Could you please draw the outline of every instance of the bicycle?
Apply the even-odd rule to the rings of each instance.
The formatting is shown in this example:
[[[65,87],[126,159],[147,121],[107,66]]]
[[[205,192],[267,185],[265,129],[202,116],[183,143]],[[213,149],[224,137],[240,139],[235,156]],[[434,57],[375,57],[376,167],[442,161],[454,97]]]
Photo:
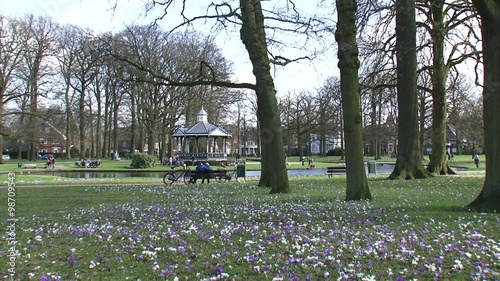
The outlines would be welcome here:
[[[183,167],[182,170],[176,170],[174,165],[171,171],[165,173],[163,177],[163,181],[165,185],[170,185],[174,183],[175,182],[183,181],[187,184],[190,180],[192,175],[191,174],[191,170],[187,167]]]
[[[220,173],[216,175],[215,180],[220,183],[234,179],[238,180],[237,173],[237,167],[238,163],[232,163],[230,164],[229,164],[225,167],[231,167],[231,166],[235,169],[231,170],[225,170],[224,169],[225,173]]]

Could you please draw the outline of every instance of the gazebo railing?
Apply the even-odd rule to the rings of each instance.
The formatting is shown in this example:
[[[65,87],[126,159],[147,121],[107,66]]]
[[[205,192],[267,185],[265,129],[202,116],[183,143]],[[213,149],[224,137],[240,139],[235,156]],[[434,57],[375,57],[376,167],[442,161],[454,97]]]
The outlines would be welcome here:
[[[189,160],[189,162],[192,158],[193,155],[196,160],[203,160],[222,161],[227,160],[227,154],[223,153],[179,153],[177,154],[180,160],[184,161]]]

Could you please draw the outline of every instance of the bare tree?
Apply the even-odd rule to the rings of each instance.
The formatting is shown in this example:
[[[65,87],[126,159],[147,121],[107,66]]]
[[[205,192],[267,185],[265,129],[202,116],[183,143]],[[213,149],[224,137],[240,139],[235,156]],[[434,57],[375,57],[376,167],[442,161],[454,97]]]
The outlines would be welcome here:
[[[442,0],[433,0],[431,1],[419,1],[418,9],[426,20],[418,23],[418,26],[426,30],[430,36],[432,48],[432,64],[431,69],[432,89],[430,92],[432,96],[432,152],[427,170],[434,174],[454,174],[455,172],[450,168],[447,157],[446,152],[447,90],[446,86],[448,79],[450,70],[467,59],[473,57],[478,60],[479,51],[475,49],[479,38],[475,31],[475,22],[476,16],[469,1],[453,1],[453,3],[448,3]],[[446,57],[445,56],[446,45],[451,46]]]
[[[87,155],[88,144],[90,143],[88,130],[89,128],[91,117],[88,110],[89,109],[87,101],[91,85],[94,81],[96,72],[95,69],[101,61],[98,40],[92,35],[91,30],[79,29],[77,33],[73,35],[77,43],[77,48],[75,51],[74,66],[74,70],[72,73],[71,86],[78,94],[77,100],[78,108],[77,113],[80,144],[79,148],[80,158],[90,157],[90,154]]]
[[[230,104],[235,100],[233,94],[225,88],[209,85],[198,85],[194,84],[190,87],[174,87],[163,78],[179,81],[187,81],[199,79],[228,79],[230,69],[227,61],[222,55],[211,38],[204,38],[197,32],[173,33],[167,33],[158,26],[131,26],[117,36],[114,48],[111,52],[112,57],[117,58],[127,66],[128,77],[127,82],[135,85],[130,97],[133,102],[135,118],[147,134],[148,146],[148,153],[153,154],[155,141],[159,140],[161,148],[160,156],[166,156],[165,146],[168,141],[168,155],[172,153],[172,143],[169,136],[176,126],[181,115],[185,115],[185,123],[189,125],[202,105],[207,110],[211,122],[218,123]]]
[[[326,145],[329,137],[340,135],[341,156],[343,160],[344,155],[343,150],[344,150],[342,112],[342,101],[340,85],[340,79],[336,77],[327,78],[318,91],[317,102],[318,120],[319,128],[318,128],[320,147],[320,155],[326,156],[327,152]]]
[[[337,27],[335,38],[339,46],[338,51],[343,112],[345,142],[346,154],[346,175],[347,179],[346,200],[357,200],[372,199],[367,180],[365,170],[363,154],[362,127],[362,120],[360,108],[360,87],[358,70],[359,68],[358,49],[356,39],[356,18],[357,4],[355,0],[336,0],[338,17]]]
[[[57,55],[56,57],[58,61],[60,75],[64,89],[62,90],[61,95],[65,109],[66,123],[65,121],[66,145],[67,149],[66,154],[67,159],[71,159],[71,149],[76,143],[76,139],[73,138],[75,125],[73,114],[74,110],[73,106],[76,99],[76,95],[75,92],[71,86],[71,81],[75,67],[76,59],[76,53],[78,49],[77,43],[74,39],[75,36],[81,32],[79,28],[75,26],[64,26],[59,29],[56,42],[57,51]]]
[[[409,179],[430,177],[430,173],[425,169],[422,163],[422,154],[421,145],[419,142],[417,92],[416,77],[416,34],[415,11],[415,0],[396,0],[396,29],[397,75],[398,115],[399,116],[398,129],[398,153],[395,167],[389,178],[392,179]]]
[[[486,173],[484,185],[480,193],[475,200],[468,205],[469,208],[483,212],[500,212],[500,172],[500,146],[497,145],[500,141],[500,109],[500,54],[498,50],[500,47],[500,32],[497,27],[500,26],[500,8],[498,1],[486,0],[473,0],[473,3],[479,14],[481,19],[481,28],[483,43],[484,67],[483,109],[484,123],[484,129],[486,153]]]
[[[15,84],[13,84],[15,73],[17,71],[22,59],[22,52],[24,48],[24,43],[21,37],[20,23],[17,19],[12,19],[0,16],[0,151],[3,151],[3,136],[7,134],[4,130],[3,124],[4,116],[4,106],[10,102],[14,98],[18,95]],[[0,159],[0,163],[3,163],[3,159]]]
[[[286,167],[283,145],[281,121],[279,117],[280,116],[275,95],[276,92],[270,70],[270,61],[267,54],[267,48],[264,21],[260,0],[240,0],[241,16],[242,20],[241,35],[242,40],[249,54],[253,66],[253,70],[256,80],[255,90],[257,97],[258,110],[257,114],[260,126],[262,151],[262,170],[259,185],[271,187],[271,193],[288,193],[290,189]]]
[[[484,129],[482,111],[482,97],[480,98],[475,95],[475,90],[471,82],[468,82],[465,76],[457,73],[452,79],[452,82],[449,88],[448,101],[448,121],[454,125],[456,134],[457,154],[462,154],[462,146],[468,146],[476,144],[484,144]]]
[[[37,157],[37,150],[39,139],[37,135],[39,120],[38,108],[39,106],[39,98],[43,95],[42,86],[47,76],[52,74],[48,67],[46,61],[49,56],[53,54],[53,49],[55,33],[55,25],[50,18],[36,17],[31,15],[25,17],[22,24],[24,40],[26,44],[23,50],[23,55],[24,61],[22,66],[23,78],[26,85],[26,93],[29,97],[29,111],[28,120],[29,124],[28,133],[28,140],[30,144],[28,155],[29,160],[35,160]]]

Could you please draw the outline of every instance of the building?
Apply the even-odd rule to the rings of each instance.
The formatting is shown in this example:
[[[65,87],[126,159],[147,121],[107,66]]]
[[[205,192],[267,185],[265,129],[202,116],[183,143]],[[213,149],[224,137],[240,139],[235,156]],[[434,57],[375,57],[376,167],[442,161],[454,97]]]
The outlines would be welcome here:
[[[196,122],[187,127],[181,127],[174,130],[172,136],[175,140],[175,144],[177,155],[181,161],[190,161],[194,160],[211,161],[227,161],[228,147],[227,139],[232,135],[224,129],[216,126],[208,122],[208,116],[206,112],[202,107],[198,113]]]
[[[458,152],[457,134],[456,129],[454,125],[450,123],[446,123],[446,145],[448,152],[448,153],[457,154]],[[427,155],[432,153],[432,141],[430,138],[426,138],[428,139],[424,140],[423,149],[424,154]]]
[[[376,139],[379,145],[380,155],[387,155],[392,156],[397,154],[397,129],[396,125],[392,120],[392,118],[388,118],[388,122],[387,123],[374,126],[372,125],[365,126],[362,131],[363,137],[364,155],[374,155],[374,147],[373,147],[375,139]]]
[[[240,145],[239,155],[246,156],[255,156],[260,155],[259,151],[258,150],[258,146],[256,141],[246,141],[244,145]]]
[[[66,152],[66,135],[48,121],[40,120],[37,130],[36,137],[34,141],[35,148],[37,155],[49,154],[53,154],[61,158]],[[22,138],[15,138],[15,139],[4,140],[4,153],[12,156],[10,157],[16,157],[20,152],[23,158],[28,158],[27,154],[32,144],[29,140]]]
[[[324,152],[326,153],[329,151],[333,150],[337,147],[341,147],[341,139],[339,135],[326,135],[325,150]],[[319,139],[319,135],[317,134],[310,134],[311,145],[311,149],[310,150],[311,154],[319,154],[321,153],[321,149],[320,147],[321,143]]]

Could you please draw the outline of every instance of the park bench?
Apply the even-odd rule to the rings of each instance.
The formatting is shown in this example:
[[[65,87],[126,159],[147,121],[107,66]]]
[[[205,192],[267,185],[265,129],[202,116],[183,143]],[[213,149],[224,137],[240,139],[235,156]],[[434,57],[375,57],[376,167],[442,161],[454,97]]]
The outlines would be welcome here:
[[[37,167],[37,164],[24,164],[23,167],[25,169],[33,169]]]
[[[187,177],[191,178],[204,180],[205,179],[214,179],[219,182],[223,179],[228,179],[227,170],[222,170],[202,171],[191,170],[186,172],[187,173]]]
[[[326,173],[328,177],[332,177],[334,173],[345,173],[346,171],[346,167],[344,166],[335,166],[333,167],[327,167],[327,169]]]

